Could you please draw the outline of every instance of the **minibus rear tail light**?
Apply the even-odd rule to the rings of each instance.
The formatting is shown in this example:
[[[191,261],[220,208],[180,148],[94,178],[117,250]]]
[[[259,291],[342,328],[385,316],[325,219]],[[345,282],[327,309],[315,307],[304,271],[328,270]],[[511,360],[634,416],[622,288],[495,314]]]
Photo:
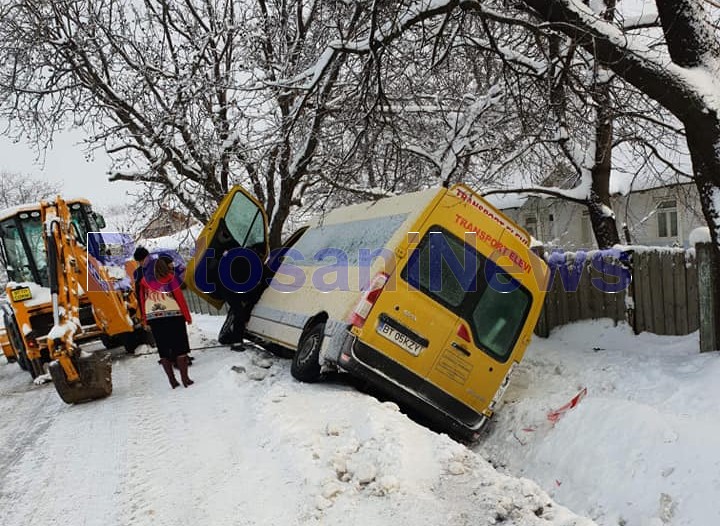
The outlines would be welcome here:
[[[366,291],[363,294],[350,316],[350,323],[358,328],[362,328],[364,325],[370,312],[380,295],[389,278],[388,274],[381,272],[375,275]]]

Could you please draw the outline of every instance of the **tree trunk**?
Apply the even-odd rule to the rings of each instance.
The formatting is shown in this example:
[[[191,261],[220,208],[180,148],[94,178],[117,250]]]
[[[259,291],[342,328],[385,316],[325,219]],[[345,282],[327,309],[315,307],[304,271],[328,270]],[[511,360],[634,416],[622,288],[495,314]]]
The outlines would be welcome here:
[[[579,40],[586,49],[593,50],[605,66],[668,109],[683,123],[693,166],[693,176],[699,192],[704,216],[709,227],[713,246],[713,267],[720,272],[720,116],[716,107],[694,86],[668,68],[633,52],[614,36],[588,23],[584,17],[576,12],[568,0],[522,0],[542,18],[556,25],[560,31]],[[701,3],[694,0],[655,0],[669,53],[674,64],[684,68],[706,67],[708,74],[720,61],[720,44],[708,23]],[[716,330],[720,331],[720,305],[714,308]],[[720,297],[720,278],[715,283],[715,297]]]
[[[720,233],[720,117],[717,107],[694,101],[683,115],[678,115],[685,127],[687,142],[692,161],[694,178],[699,194],[704,216],[710,231],[713,249],[711,253],[714,281],[714,322],[716,334],[720,333],[720,284]],[[671,57],[674,63],[686,68],[704,67],[711,71],[720,61],[720,43],[705,19],[705,12],[695,0],[656,0],[656,4]]]
[[[716,338],[720,335],[720,301],[716,301],[720,296],[720,119],[714,115],[706,115],[705,123],[693,123],[686,126],[687,141],[691,156],[695,180],[701,203],[704,217],[709,227],[713,248],[711,255],[713,274],[716,278],[713,283],[715,289],[713,296],[716,300],[714,311]]]
[[[282,241],[283,227],[291,209],[291,198],[292,192],[283,191],[278,198],[276,209],[270,221],[269,230],[269,238],[270,250],[281,247]]]
[[[610,180],[612,164],[613,120],[610,93],[610,87],[608,82],[602,82],[597,85],[593,98],[596,104],[595,141],[596,146],[594,163],[591,173],[592,182],[588,206],[593,231],[599,248],[603,249],[608,248],[620,243],[615,217],[612,211],[610,200]]]
[[[610,90],[612,79],[606,77],[606,72],[599,63],[595,60],[594,71],[595,87],[591,94],[596,107],[595,136],[595,154],[594,165],[591,172],[592,180],[589,204],[590,218],[597,244],[600,249],[610,248],[620,242],[616,221],[610,202],[610,180],[612,168],[612,157],[614,126],[613,105]],[[603,20],[610,21],[614,18],[616,4],[616,0],[604,0],[605,8],[602,13]]]

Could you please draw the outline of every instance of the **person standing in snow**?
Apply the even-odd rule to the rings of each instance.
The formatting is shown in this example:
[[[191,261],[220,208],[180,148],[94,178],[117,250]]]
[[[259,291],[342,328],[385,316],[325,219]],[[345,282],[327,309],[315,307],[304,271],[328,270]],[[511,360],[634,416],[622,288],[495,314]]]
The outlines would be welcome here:
[[[133,281],[135,296],[140,312],[142,312],[140,305],[140,285],[143,275],[144,265],[148,263],[150,259],[149,251],[144,246],[138,246],[134,252],[133,258],[139,265],[133,270]],[[154,348],[156,345],[154,338],[150,330],[143,320],[145,335],[144,341]]]
[[[195,383],[188,377],[189,345],[186,325],[192,321],[188,307],[180,288],[180,281],[173,271],[170,257],[160,256],[143,274],[140,283],[140,293],[139,300],[143,321],[150,326],[161,358],[159,362],[163,368],[173,389],[180,385],[174,375],[173,364],[176,364],[179,369],[183,386],[187,387]]]
[[[133,258],[138,264],[137,268],[133,272],[133,277],[135,289],[136,296],[139,302],[140,294],[140,284],[143,274],[143,267],[147,261],[147,259],[149,256],[149,252],[146,248],[142,246],[138,246],[134,252]]]

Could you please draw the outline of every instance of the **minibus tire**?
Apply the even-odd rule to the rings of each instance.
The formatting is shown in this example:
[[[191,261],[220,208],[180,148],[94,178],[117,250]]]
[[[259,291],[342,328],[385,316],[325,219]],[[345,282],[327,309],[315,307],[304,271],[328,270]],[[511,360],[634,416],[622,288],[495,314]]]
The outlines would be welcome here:
[[[291,367],[291,373],[294,378],[300,381],[310,383],[319,381],[321,378],[321,367],[319,361],[319,356],[325,329],[325,322],[319,322],[312,326],[303,333],[299,341],[297,349],[293,357]]]

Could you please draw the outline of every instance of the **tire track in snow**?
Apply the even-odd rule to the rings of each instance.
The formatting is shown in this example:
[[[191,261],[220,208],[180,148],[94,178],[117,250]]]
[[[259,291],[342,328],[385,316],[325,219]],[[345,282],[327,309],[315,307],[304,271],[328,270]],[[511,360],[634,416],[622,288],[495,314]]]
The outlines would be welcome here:
[[[167,499],[168,487],[173,477],[174,466],[171,460],[173,433],[173,423],[168,416],[175,403],[171,397],[175,392],[160,392],[160,377],[163,373],[155,363],[156,357],[152,356],[132,362],[132,366],[134,379],[130,396],[126,399],[128,418],[127,470],[123,473],[121,484],[122,490],[120,506],[123,525],[166,524],[172,523],[159,510]]]
[[[119,524],[108,512],[112,513],[114,496],[117,484],[118,461],[122,458],[123,437],[122,412],[118,410],[117,399],[110,398],[71,406],[66,405],[60,400],[52,386],[47,386],[43,397],[36,397],[33,407],[15,407],[26,420],[36,417],[44,421],[42,433],[37,434],[34,443],[26,446],[21,457],[12,465],[3,484],[3,488],[10,488],[15,494],[13,500],[0,503],[4,526],[33,524],[54,524],[60,521],[64,524],[93,524],[92,517],[102,517],[105,524]],[[27,428],[30,433],[36,432],[33,426]],[[31,397],[40,393],[27,393]]]
[[[15,364],[4,364],[0,369],[0,379],[5,392],[0,395],[0,414],[2,414],[2,430],[0,434],[0,511],[12,505],[25,490],[19,482],[15,467],[19,463],[31,452],[36,450],[36,445],[46,433],[52,422],[51,418],[52,408],[58,406],[54,399],[56,395],[52,386],[34,386],[28,373]]]

